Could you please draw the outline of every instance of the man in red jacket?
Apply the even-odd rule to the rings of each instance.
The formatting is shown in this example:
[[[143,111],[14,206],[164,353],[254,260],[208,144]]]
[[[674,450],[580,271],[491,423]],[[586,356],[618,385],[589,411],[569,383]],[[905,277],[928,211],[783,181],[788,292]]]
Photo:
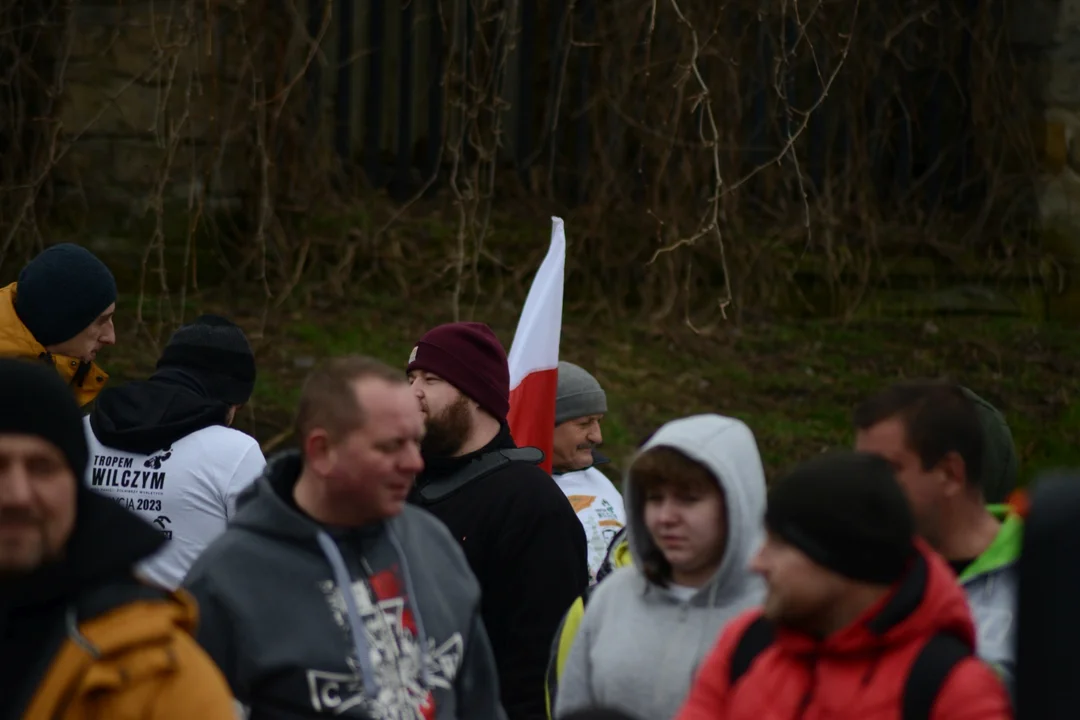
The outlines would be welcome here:
[[[886,461],[871,454],[843,452],[811,459],[772,487],[766,514],[767,539],[752,564],[769,585],[764,607],[736,619],[726,629],[700,671],[678,720],[847,720],[1003,720],[1013,717],[1005,690],[993,672],[974,656],[975,632],[964,594],[946,563],[915,537],[914,522],[907,501]]]

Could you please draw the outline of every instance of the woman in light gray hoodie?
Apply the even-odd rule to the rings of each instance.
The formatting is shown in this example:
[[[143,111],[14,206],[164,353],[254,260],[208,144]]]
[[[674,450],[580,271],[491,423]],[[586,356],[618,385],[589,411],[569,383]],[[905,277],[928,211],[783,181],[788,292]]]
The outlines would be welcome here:
[[[754,435],[742,421],[718,415],[697,415],[666,423],[643,446],[628,470],[624,490],[633,566],[621,568],[599,584],[589,602],[566,663],[556,701],[555,718],[562,718],[579,709],[600,706],[619,709],[648,720],[666,720],[675,716],[688,693],[699,665],[728,621],[745,610],[760,604],[765,594],[761,579],[749,571],[749,560],[762,542],[766,490],[763,469]]]

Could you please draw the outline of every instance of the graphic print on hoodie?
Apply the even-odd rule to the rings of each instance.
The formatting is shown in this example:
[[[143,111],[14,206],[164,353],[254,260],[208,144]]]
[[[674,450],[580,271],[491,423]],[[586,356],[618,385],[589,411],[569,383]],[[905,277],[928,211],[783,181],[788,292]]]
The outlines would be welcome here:
[[[223,532],[235,509],[236,498],[263,471],[266,461],[255,438],[225,426],[228,406],[207,398],[195,378],[179,369],[171,368],[157,372],[150,380],[133,382],[103,391],[90,414],[84,420],[90,455],[87,484],[146,520],[169,540],[162,550],[139,565],[140,574],[169,590],[178,587],[192,563],[213,539]]]
[[[199,641],[223,671],[237,700],[247,707],[250,720],[290,720],[321,717],[362,718],[366,720],[448,720],[452,718],[504,720],[494,659],[479,615],[480,589],[459,547],[445,527],[424,511],[409,506],[396,518],[360,529],[325,529],[301,512],[291,498],[302,464],[298,453],[289,452],[272,459],[263,476],[240,499],[237,513],[229,528],[196,561],[183,585],[196,596],[200,607]]]
[[[456,632],[429,654],[422,654],[416,618],[409,606],[407,591],[401,586],[399,566],[395,565],[364,580],[353,581],[351,587],[367,645],[375,654],[374,668],[379,686],[377,702],[388,710],[367,711],[372,717],[435,718],[433,693],[423,682],[420,674],[402,673],[401,667],[419,668],[422,662],[427,673],[427,684],[434,688],[449,689],[462,659],[463,639],[460,632]],[[355,650],[346,659],[350,672],[338,673],[308,670],[308,680],[312,693],[312,704],[315,709],[339,715],[366,704],[361,663]],[[349,610],[344,596],[334,581],[328,580],[319,584],[338,628],[346,635],[351,633]],[[392,709],[399,707],[408,709],[403,713]]]
[[[763,580],[749,571],[750,560],[762,542],[766,491],[764,473],[754,436],[748,427],[738,420],[717,415],[699,415],[676,420],[661,427],[640,450],[663,446],[673,448],[708,468],[721,486],[727,517],[727,545],[720,565],[712,579],[686,600],[670,590],[649,583],[639,570],[644,552],[653,542],[644,523],[644,499],[636,497],[628,482],[625,490],[629,543],[634,565],[620,568],[598,585],[588,604],[562,673],[556,700],[555,717],[563,717],[573,711],[592,706],[615,708],[649,720],[663,720],[673,717],[688,694],[696,670],[729,620],[764,600]]]

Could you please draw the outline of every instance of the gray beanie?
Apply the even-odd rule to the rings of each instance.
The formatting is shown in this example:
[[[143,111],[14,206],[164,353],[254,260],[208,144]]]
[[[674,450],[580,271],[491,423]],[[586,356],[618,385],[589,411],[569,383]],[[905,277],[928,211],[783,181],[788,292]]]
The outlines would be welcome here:
[[[960,387],[965,395],[973,402],[984,432],[984,453],[980,485],[987,503],[1004,503],[1017,485],[1019,472],[1019,461],[1011,431],[1002,413],[993,405],[966,387]]]
[[[594,376],[579,366],[568,362],[559,362],[555,417],[555,425],[571,420],[592,415],[603,414],[607,412],[606,394]]]

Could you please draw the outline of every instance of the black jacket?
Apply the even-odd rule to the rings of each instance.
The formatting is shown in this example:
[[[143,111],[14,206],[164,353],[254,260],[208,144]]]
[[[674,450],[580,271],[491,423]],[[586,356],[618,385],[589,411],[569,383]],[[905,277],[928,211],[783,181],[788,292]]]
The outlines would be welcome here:
[[[587,548],[584,530],[568,500],[549,475],[536,465],[516,460],[432,504],[421,501],[419,489],[449,477],[478,456],[516,446],[506,425],[484,449],[456,458],[425,458],[426,465],[409,500],[435,514],[459,541],[482,589],[481,612],[498,667],[502,703],[509,720],[540,720],[547,717],[544,684],[552,640],[566,611],[588,586]]]

